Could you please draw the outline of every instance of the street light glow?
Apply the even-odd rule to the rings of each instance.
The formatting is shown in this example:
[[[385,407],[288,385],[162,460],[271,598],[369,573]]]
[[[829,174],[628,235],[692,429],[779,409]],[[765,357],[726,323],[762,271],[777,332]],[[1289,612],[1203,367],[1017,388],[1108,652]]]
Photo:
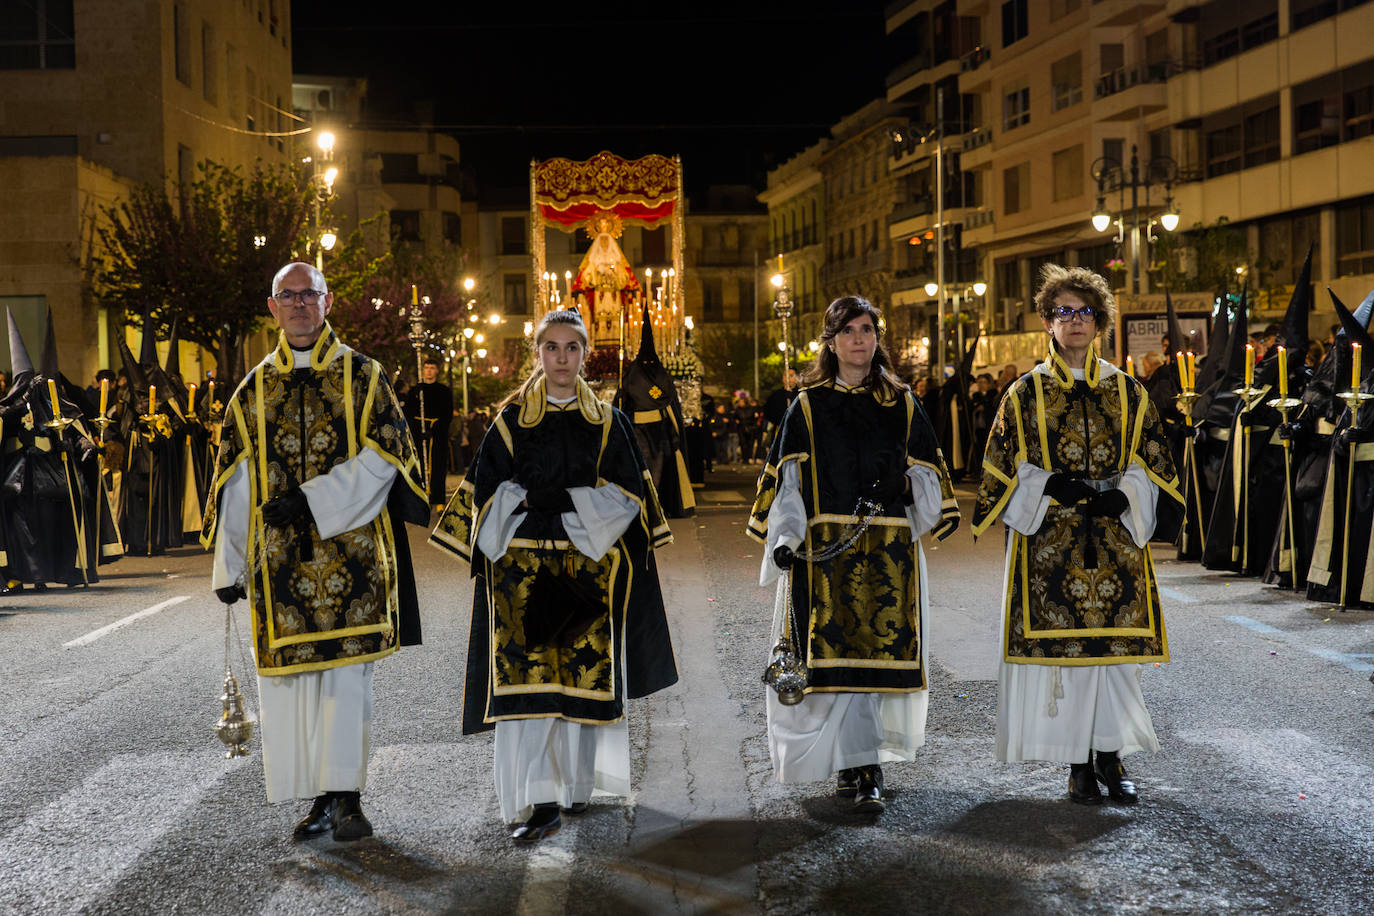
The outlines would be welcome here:
[[[694,321],[692,316],[684,316],[684,325],[687,330],[694,330]]]
[[[475,351],[475,355],[480,359],[485,358],[488,352],[486,348],[479,348]]]
[[[1099,211],[1092,214],[1091,221],[1093,227],[1099,233],[1105,231],[1109,226],[1111,222],[1111,218],[1110,214],[1103,211]]]
[[[472,277],[468,277],[463,280],[463,286],[465,290],[470,293],[475,286],[475,281]]]
[[[473,338],[475,332],[473,328],[469,327],[465,327],[463,330],[463,334],[465,338],[469,339]]]
[[[1160,224],[1165,230],[1171,232],[1176,229],[1180,219],[1179,214],[1171,210],[1163,214],[1160,218]]]
[[[321,234],[320,241],[321,247],[327,251],[332,250],[337,241],[337,235],[331,231],[327,231]]]
[[[771,284],[777,288],[782,288],[784,281],[783,275],[779,273],[780,274],[774,274],[770,279]]]
[[[980,296],[984,295],[987,289],[986,283],[979,281],[973,284],[972,288],[975,296]]]
[[[330,167],[325,172],[323,178],[326,186],[331,188],[337,177],[339,171],[337,167]]]
[[[523,331],[525,336],[531,336],[533,333],[533,322],[531,321],[524,322]]]
[[[491,325],[496,325],[501,323],[501,318],[499,314],[492,312],[489,317],[488,320]]]
[[[483,334],[477,332],[474,337],[476,343],[483,343],[485,339]]]
[[[332,151],[335,143],[335,135],[331,132],[325,131],[320,133],[316,141],[319,148],[326,153]]]
[[[819,343],[815,340],[811,340],[808,344],[809,350],[814,353],[819,351]]]
[[[936,295],[939,289],[939,285],[934,282],[928,282],[923,286],[928,296],[933,297]]]
[[[777,346],[780,352],[785,352],[787,348],[787,345],[785,341],[779,341]]]

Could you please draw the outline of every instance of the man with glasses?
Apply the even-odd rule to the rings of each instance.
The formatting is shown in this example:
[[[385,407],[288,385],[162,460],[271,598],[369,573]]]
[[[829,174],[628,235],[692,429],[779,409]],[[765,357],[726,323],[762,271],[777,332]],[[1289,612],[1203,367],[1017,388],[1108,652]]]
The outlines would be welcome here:
[[[1096,355],[1094,339],[1113,322],[1114,302],[1106,281],[1088,269],[1046,265],[1035,301],[1050,340],[1048,358],[1013,383],[1001,403],[988,440],[974,519],[974,535],[982,534],[998,518],[1010,529],[1004,598],[1003,655],[999,673],[997,756],[1004,761],[1045,760],[1070,763],[1069,798],[1077,804],[1101,804],[1100,781],[1115,802],[1134,805],[1138,792],[1119,761],[1123,754],[1159,747],[1138,679],[1142,663],[1170,660],[1148,544],[1160,513],[1182,503],[1172,459],[1157,413],[1140,383]]]
[[[310,839],[331,831],[334,840],[356,840],[373,833],[359,802],[365,784],[370,737],[373,663],[419,640],[419,619],[404,523],[425,524],[429,518],[414,444],[398,401],[380,364],[341,343],[326,319],[334,301],[323,275],[311,265],[294,261],[274,276],[267,306],[281,329],[276,348],[250,372],[227,403],[214,484],[206,506],[202,543],[215,551],[212,586],[225,604],[247,597],[251,607],[259,688],[264,767],[268,800],[314,799],[310,812],[294,829],[295,839]]]

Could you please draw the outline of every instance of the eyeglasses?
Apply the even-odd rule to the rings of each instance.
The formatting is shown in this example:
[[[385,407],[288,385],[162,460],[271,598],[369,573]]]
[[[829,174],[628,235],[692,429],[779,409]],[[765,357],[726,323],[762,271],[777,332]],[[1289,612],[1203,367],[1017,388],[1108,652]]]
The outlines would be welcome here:
[[[1091,321],[1095,319],[1096,310],[1091,306],[1084,306],[1080,308],[1074,308],[1067,306],[1058,306],[1053,309],[1053,316],[1063,322],[1071,322],[1076,320]]]
[[[298,299],[302,304],[311,305],[315,303],[322,294],[320,291],[310,288],[299,290],[281,289],[273,297],[280,303],[289,305]]]

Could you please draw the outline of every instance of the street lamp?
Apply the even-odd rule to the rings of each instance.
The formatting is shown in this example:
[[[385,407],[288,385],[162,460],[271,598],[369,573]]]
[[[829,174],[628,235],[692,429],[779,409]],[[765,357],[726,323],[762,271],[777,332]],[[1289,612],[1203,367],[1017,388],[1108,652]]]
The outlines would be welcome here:
[[[952,302],[951,314],[955,321],[958,350],[956,360],[962,358],[964,351],[964,339],[963,335],[964,321],[958,317],[962,312],[962,305],[972,298],[981,297],[986,293],[987,284],[979,280],[969,284],[957,284],[945,290],[948,297]],[[927,282],[924,287],[927,295],[933,298],[941,291],[940,285],[934,282]],[[944,328],[941,324],[937,328],[937,340],[941,345],[937,348],[943,353]],[[941,362],[939,371],[943,372],[944,366]]]
[[[785,388],[790,368],[790,362],[788,332],[788,320],[794,312],[794,304],[790,297],[790,290],[787,286],[785,278],[781,271],[781,255],[779,255],[779,272],[773,275],[770,280],[775,289],[774,300],[772,306],[775,313],[782,321],[782,341],[778,344],[783,356],[783,365],[782,382]]]
[[[315,265],[322,273],[324,266],[323,256],[325,251],[331,250],[337,242],[337,234],[331,229],[322,229],[322,208],[333,195],[333,187],[340,170],[332,164],[336,136],[331,132],[322,130],[315,139],[319,154],[308,159],[312,163],[314,191],[314,229],[318,233],[315,245],[316,254]]]
[[[1131,193],[1131,292],[1138,295],[1141,291],[1140,268],[1140,233],[1142,216],[1139,198],[1139,189],[1144,188],[1146,217],[1145,231],[1147,244],[1158,240],[1153,231],[1156,224],[1171,233],[1177,226],[1180,219],[1171,194],[1171,186],[1177,179],[1177,163],[1169,156],[1156,157],[1146,162],[1142,178],[1136,145],[1132,145],[1128,176],[1119,161],[1104,156],[1093,163],[1091,174],[1097,184],[1098,197],[1090,221],[1097,232],[1105,232],[1114,222],[1117,227],[1115,241],[1119,245],[1125,241],[1125,192],[1128,187]],[[1166,198],[1163,213],[1158,216],[1150,215],[1149,186],[1160,183],[1164,185]],[[1122,215],[1114,217],[1105,204],[1105,195],[1113,191],[1120,191]]]

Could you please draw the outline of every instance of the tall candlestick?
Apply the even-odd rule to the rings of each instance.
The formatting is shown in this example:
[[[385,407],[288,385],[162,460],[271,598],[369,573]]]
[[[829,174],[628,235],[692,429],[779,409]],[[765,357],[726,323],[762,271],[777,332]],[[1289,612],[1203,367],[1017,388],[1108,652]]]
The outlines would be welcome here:
[[[1361,369],[1361,357],[1362,345],[1355,342],[1352,346],[1352,364],[1351,391],[1359,391],[1362,376]]]
[[[50,395],[53,418],[56,419],[61,417],[59,398],[55,379],[49,378],[47,382]]]
[[[194,383],[190,383],[188,390],[188,409],[193,415],[195,411],[197,385]]]
[[[1188,367],[1188,380],[1185,387],[1189,389],[1195,389],[1196,385],[1196,354],[1192,351],[1188,351],[1186,355]]]
[[[1180,387],[1185,390],[1189,387],[1188,385],[1187,366],[1184,359],[1184,355],[1183,351],[1176,351],[1176,369],[1179,377]]]
[[[207,403],[212,405],[214,402],[214,395],[215,381],[211,380],[208,384],[207,395]]]
[[[1278,382],[1280,398],[1287,398],[1288,392],[1287,355],[1285,346],[1278,346],[1278,367],[1279,377]]]
[[[1133,359],[1130,355],[1127,355],[1125,363],[1125,370],[1127,375],[1133,378],[1135,377]]]
[[[1247,390],[1251,388],[1253,384],[1253,378],[1255,358],[1255,352],[1253,344],[1247,344],[1246,347],[1244,369],[1244,386]]]
[[[102,378],[100,381],[100,392],[99,413],[101,417],[105,416],[107,408],[109,385],[109,378]]]
[[[418,291],[418,287],[412,283],[412,306],[416,306],[419,304]]]

